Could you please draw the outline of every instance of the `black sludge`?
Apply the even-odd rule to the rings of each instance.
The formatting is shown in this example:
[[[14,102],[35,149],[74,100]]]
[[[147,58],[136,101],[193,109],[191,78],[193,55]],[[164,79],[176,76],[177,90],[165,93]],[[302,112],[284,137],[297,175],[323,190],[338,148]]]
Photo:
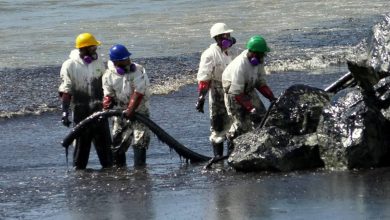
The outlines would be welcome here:
[[[237,170],[244,171],[288,171],[323,167],[324,163],[321,158],[319,152],[320,147],[315,132],[320,120],[323,108],[329,104],[330,98],[328,94],[322,90],[313,87],[302,85],[294,85],[286,90],[270,110],[269,115],[263,127],[259,127],[254,130],[243,135],[234,140],[235,148],[228,160],[229,165]]]
[[[380,77],[376,76],[377,72],[363,63],[353,63],[349,62],[349,68],[358,84],[360,88],[352,88],[335,98],[333,105],[326,108],[323,115],[324,117],[323,123],[318,127],[318,133],[321,138],[321,155],[328,167],[346,167],[350,169],[357,168],[367,168],[374,167],[389,166],[390,162],[388,159],[390,155],[390,139],[388,132],[390,129],[390,110],[388,104],[390,100],[389,92],[390,84],[390,77],[386,77],[377,82]]]
[[[241,136],[235,140],[235,148],[228,161],[236,170],[249,171],[287,171],[325,167],[331,169],[350,169],[389,166],[390,148],[390,139],[388,133],[390,129],[390,79],[387,73],[378,73],[365,63],[356,63],[348,62],[349,68],[357,87],[346,89],[334,95],[327,93],[322,90],[302,85],[291,86],[279,99],[272,110],[264,127],[256,129]]]

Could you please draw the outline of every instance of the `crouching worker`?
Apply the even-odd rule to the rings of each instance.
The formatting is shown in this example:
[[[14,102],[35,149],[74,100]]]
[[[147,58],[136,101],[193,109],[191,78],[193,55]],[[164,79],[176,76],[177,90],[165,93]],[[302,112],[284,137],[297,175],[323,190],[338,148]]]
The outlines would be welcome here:
[[[225,94],[225,103],[228,114],[231,118],[232,124],[227,135],[228,143],[228,150],[230,154],[233,149],[233,141],[236,137],[253,129],[253,127],[260,123],[262,118],[265,113],[265,109],[264,105],[256,93],[256,89],[271,102],[275,101],[276,99],[273,93],[266,83],[265,79],[264,58],[270,50],[262,36],[254,36],[247,42],[247,50],[244,51],[227,66],[222,75],[222,81]]]
[[[138,167],[146,165],[146,151],[150,142],[150,132],[148,128],[141,123],[133,120],[135,111],[149,117],[149,99],[150,95],[149,88],[149,80],[144,68],[140,65],[130,60],[130,53],[125,46],[118,44],[110,48],[109,56],[108,69],[103,77],[103,87],[104,93],[103,108],[106,110],[112,108],[116,108],[125,109],[123,113],[123,117],[114,117],[112,132],[113,140],[113,153],[115,165],[119,167],[126,166],[126,152],[132,144],[134,153],[134,166]]]
[[[59,92],[62,102],[62,122],[65,126],[69,127],[71,123],[70,116],[70,106],[72,106],[74,126],[90,115],[94,113],[102,110],[102,100],[103,96],[102,79],[105,69],[104,63],[98,57],[96,50],[99,43],[91,33],[84,33],[79,35],[76,39],[75,45],[77,49],[72,50],[67,60],[63,64],[60,72],[61,80],[61,84],[59,87]],[[73,160],[73,164],[76,169],[85,169],[87,165],[91,146],[91,142],[93,142],[101,164],[104,168],[112,166],[111,138],[108,121],[106,119],[102,119],[85,129],[81,135],[76,140]]]

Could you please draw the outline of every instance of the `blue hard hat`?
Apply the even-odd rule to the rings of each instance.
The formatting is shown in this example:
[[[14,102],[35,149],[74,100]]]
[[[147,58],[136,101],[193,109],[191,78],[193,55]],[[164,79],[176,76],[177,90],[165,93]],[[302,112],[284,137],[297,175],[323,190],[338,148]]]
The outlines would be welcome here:
[[[131,54],[127,49],[126,47],[120,44],[116,44],[110,48],[109,56],[111,61],[117,61],[124,60],[128,59],[131,55]]]

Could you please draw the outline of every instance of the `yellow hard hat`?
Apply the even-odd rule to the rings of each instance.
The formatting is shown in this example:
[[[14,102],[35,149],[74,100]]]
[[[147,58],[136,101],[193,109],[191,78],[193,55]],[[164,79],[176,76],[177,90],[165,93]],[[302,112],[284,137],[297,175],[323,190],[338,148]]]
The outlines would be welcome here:
[[[94,36],[92,34],[88,33],[83,33],[79,35],[78,35],[75,41],[75,47],[77,48],[81,48],[89,46],[96,46],[101,45],[101,42],[96,40]]]

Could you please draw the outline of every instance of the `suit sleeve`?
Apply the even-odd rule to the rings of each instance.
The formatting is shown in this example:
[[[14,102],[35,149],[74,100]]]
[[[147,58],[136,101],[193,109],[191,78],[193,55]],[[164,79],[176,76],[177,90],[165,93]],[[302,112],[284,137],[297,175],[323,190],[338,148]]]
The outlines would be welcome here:
[[[212,76],[212,73],[214,69],[215,64],[212,56],[208,51],[206,51],[202,54],[197,75],[197,80],[200,81],[207,81],[211,80]]]
[[[115,91],[114,91],[112,83],[110,78],[110,74],[111,74],[110,70],[107,70],[104,74],[102,78],[102,83],[104,96],[116,97],[115,96]]]
[[[136,92],[140,93],[144,95],[148,93],[147,92],[149,85],[149,81],[148,77],[146,73],[146,71],[142,66],[141,68],[141,74],[136,77],[135,80],[135,92]]]
[[[265,74],[266,76],[264,65],[260,65],[258,71],[258,76],[256,86],[258,88],[262,86],[268,85],[267,84],[265,78]]]
[[[71,67],[70,62],[66,61],[67,62],[64,62],[61,68],[60,73],[61,83],[58,90],[60,94],[61,93],[66,93],[71,94],[72,86],[71,71]]]

